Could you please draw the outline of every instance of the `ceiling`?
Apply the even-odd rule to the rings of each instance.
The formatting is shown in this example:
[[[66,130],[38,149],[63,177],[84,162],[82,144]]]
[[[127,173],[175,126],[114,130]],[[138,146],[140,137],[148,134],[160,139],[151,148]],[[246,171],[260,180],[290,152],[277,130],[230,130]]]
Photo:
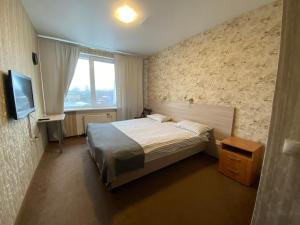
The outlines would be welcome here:
[[[125,26],[117,22],[113,17],[113,5],[119,0],[22,0],[24,6],[31,19],[34,26],[39,34],[67,40],[80,43],[89,47],[105,50],[126,52],[141,55],[150,55],[175,44],[180,41],[206,30],[229,19],[273,1],[271,0],[133,0],[141,9],[144,13],[144,17],[143,21],[137,24],[129,26]]]

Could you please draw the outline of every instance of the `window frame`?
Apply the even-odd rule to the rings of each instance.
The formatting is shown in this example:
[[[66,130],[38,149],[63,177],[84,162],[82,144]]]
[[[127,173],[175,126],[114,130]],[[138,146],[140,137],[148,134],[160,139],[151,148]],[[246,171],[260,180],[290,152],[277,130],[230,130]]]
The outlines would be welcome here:
[[[115,100],[115,104],[114,106],[104,107],[97,106],[96,101],[96,90],[95,75],[94,62],[96,61],[101,62],[114,64],[115,67],[115,62],[114,58],[112,58],[85,53],[80,53],[79,58],[80,59],[84,59],[89,61],[89,69],[90,83],[91,99],[92,107],[80,108],[75,108],[77,107],[71,108],[64,108],[64,112],[77,111],[99,110],[112,109],[116,109],[117,107],[117,99]],[[115,92],[116,90],[116,80],[115,82]]]

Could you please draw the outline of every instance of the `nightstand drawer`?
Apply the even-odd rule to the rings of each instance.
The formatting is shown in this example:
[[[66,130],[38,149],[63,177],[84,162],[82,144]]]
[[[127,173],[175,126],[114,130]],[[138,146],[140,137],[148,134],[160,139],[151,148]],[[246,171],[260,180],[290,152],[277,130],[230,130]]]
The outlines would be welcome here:
[[[232,167],[237,168],[241,167],[242,164],[247,164],[247,159],[244,157],[232,152],[222,149],[221,156],[221,160],[224,160],[224,164],[227,166],[234,166]]]
[[[222,149],[221,151],[220,164],[219,170],[224,174],[242,183],[245,183],[247,178],[247,171],[248,159],[235,153]]]
[[[226,175],[242,183],[246,182],[247,172],[247,171],[246,167],[240,167],[236,169],[233,169],[233,167],[228,166],[224,168],[220,171],[222,172]]]

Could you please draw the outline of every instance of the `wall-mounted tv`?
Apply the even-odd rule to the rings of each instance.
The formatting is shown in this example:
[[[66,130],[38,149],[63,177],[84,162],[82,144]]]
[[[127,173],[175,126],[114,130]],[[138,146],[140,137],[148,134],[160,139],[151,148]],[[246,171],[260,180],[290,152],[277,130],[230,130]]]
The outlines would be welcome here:
[[[17,120],[26,117],[27,115],[35,110],[33,94],[32,83],[31,78],[24,75],[19,74],[14,71],[10,70],[8,74],[7,87],[8,100],[8,104],[11,116],[15,119]]]

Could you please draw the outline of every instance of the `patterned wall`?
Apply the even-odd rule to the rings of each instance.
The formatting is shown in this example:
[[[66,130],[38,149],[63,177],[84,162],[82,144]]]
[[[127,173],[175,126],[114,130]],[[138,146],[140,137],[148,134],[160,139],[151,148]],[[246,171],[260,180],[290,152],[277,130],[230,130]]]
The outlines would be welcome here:
[[[143,103],[144,107],[147,107],[148,105],[148,89],[149,91],[148,84],[149,84],[148,79],[149,64],[149,60],[146,58],[145,57],[143,64]]]
[[[0,81],[0,176],[0,225],[13,225],[31,179],[42,155],[46,141],[43,128],[41,131],[36,124],[36,119],[42,112],[42,105],[39,70],[37,66],[33,66],[31,55],[32,51],[37,52],[37,43],[36,34],[31,23],[26,14],[19,0],[0,0]],[[34,96],[36,107],[36,112],[32,114],[30,120],[32,128],[32,134],[38,136],[38,140],[30,139],[29,128],[29,120],[25,119],[17,121],[8,118],[7,114],[3,80],[10,68],[33,78]]]
[[[164,99],[171,102],[185,101],[185,97],[194,98],[195,103],[203,103],[232,106],[236,108],[236,113],[234,129],[234,135],[266,143],[268,128],[270,120],[272,103],[274,92],[278,61],[280,41],[282,9],[282,1],[277,1],[258,9],[250,12],[177,44],[150,57],[147,64],[148,68],[147,81],[148,100],[162,101]]]

